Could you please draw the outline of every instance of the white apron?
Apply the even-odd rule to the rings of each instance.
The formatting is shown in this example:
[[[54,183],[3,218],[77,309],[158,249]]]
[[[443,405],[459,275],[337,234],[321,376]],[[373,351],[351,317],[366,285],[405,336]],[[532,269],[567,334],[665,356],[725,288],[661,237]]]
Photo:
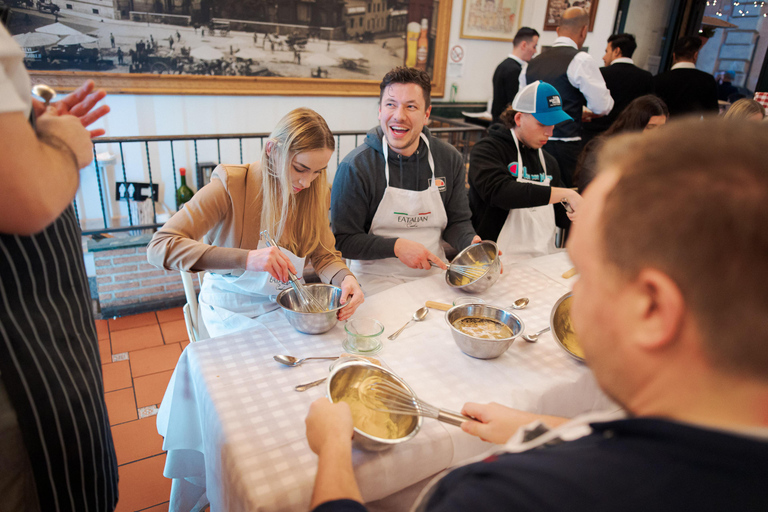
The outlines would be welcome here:
[[[440,243],[443,231],[447,225],[447,216],[438,187],[435,181],[435,166],[427,138],[423,132],[420,137],[425,141],[428,152],[428,160],[432,173],[430,185],[425,191],[413,191],[389,186],[388,145],[385,137],[381,137],[385,162],[385,176],[387,187],[373,219],[369,233],[374,235],[392,238],[403,238],[420,243],[439,258],[444,259],[445,255]],[[373,260],[350,260],[350,269],[354,274],[366,295],[377,293],[398,284],[424,277],[441,270],[436,267],[426,270],[407,267],[396,257]]]
[[[556,228],[553,204],[535,207],[511,209],[497,239],[497,244],[503,254],[505,262],[512,263],[531,258],[550,254],[558,251],[555,244]],[[537,181],[524,177],[524,168],[519,143],[514,130],[510,130],[518,152],[518,171],[517,182],[549,187],[550,181],[548,176],[542,181]],[[538,152],[543,171],[546,177],[546,164],[541,147]]]
[[[207,272],[204,279],[198,299],[201,317],[210,336],[215,337],[258,326],[256,318],[279,307],[275,301],[277,294],[284,289],[290,288],[290,283],[282,283],[264,271],[245,271],[241,276],[228,276]],[[284,248],[280,248],[297,269],[297,276],[300,280],[303,272],[305,258],[300,258]],[[266,244],[260,240],[257,249],[266,248]]]

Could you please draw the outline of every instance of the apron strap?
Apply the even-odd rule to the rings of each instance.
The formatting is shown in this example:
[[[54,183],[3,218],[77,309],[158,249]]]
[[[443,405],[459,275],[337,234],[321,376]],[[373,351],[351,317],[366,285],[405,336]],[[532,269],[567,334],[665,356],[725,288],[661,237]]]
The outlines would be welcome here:
[[[420,132],[420,137],[425,143],[427,147],[428,153],[428,161],[432,175],[432,183],[434,187],[435,176],[434,172],[435,166],[434,160],[431,151],[429,141],[425,134]],[[389,188],[389,173],[388,158],[389,146],[385,136],[382,136],[382,142],[383,152],[385,163],[385,174],[386,184]]]
[[[514,129],[510,129],[511,134],[515,143],[518,155],[518,169],[519,177],[522,177],[522,173],[524,168],[522,161],[522,156],[518,139],[515,133]],[[547,170],[545,160],[543,155],[543,151],[540,147],[538,150],[538,154],[542,168],[544,172],[545,178],[546,182]]]

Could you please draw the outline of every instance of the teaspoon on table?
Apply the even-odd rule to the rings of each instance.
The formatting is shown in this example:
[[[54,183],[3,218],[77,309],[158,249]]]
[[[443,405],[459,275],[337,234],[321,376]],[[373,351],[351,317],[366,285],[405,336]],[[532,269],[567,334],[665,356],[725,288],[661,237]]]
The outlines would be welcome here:
[[[510,307],[513,309],[518,310],[526,308],[529,303],[529,299],[526,297],[522,297],[524,298],[517,299]]]
[[[333,360],[338,359],[339,356],[329,356],[313,357],[309,357],[298,359],[295,357],[288,355],[277,355],[273,356],[274,360],[282,364],[287,366],[294,367],[301,365],[304,361],[311,360]]]
[[[523,337],[524,340],[531,343],[535,343],[537,342],[540,335],[550,330],[550,326],[547,327],[537,332],[530,334],[524,334]]]
[[[324,378],[308,383],[295,386],[295,391],[302,392],[308,389],[316,386],[320,384],[321,384],[327,380],[327,377],[324,377]]]
[[[412,322],[415,321],[417,322],[422,320],[428,315],[429,309],[425,306],[420,308],[414,313],[412,318],[402,327],[397,331],[388,337],[389,340],[393,340],[397,338],[402,331]]]

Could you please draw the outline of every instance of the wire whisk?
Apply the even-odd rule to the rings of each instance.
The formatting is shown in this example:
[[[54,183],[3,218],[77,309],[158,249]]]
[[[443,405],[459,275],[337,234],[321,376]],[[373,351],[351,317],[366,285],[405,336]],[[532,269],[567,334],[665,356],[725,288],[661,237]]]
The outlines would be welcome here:
[[[490,263],[482,263],[478,265],[468,265],[449,263],[447,265],[449,270],[460,275],[468,278],[473,281],[480,279],[487,273]],[[437,266],[437,264],[430,262],[432,267]]]
[[[290,283],[298,299],[299,308],[306,313],[319,313],[328,311],[328,308],[321,304],[300,280],[288,269],[289,279]],[[267,246],[280,248],[271,236],[268,230],[264,230],[260,233]]]
[[[406,389],[390,382],[373,377],[364,380],[358,391],[361,402],[369,408],[378,411],[405,415],[429,417],[459,427],[463,422],[474,419],[455,412],[436,407],[420,399]]]

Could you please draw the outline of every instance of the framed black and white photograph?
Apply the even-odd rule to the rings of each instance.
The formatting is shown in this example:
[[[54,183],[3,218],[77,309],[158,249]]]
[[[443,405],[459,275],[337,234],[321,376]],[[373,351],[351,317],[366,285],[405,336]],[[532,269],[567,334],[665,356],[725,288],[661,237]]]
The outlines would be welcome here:
[[[66,92],[90,77],[109,92],[161,94],[334,95],[359,96],[379,95],[378,82],[387,71],[401,64],[424,68],[433,78],[435,96],[441,96],[444,88],[446,55],[450,24],[451,0],[28,0],[0,0],[12,8],[8,28],[27,55],[25,62],[35,83],[45,83]]]

